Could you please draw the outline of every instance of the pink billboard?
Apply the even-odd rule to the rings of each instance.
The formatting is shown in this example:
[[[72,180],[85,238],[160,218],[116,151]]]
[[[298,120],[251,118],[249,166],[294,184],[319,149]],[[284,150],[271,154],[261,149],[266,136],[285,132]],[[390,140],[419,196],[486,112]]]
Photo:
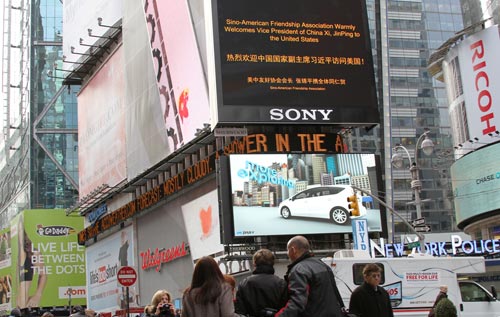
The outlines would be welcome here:
[[[102,184],[113,186],[126,179],[126,141],[125,134],[124,75],[123,50],[119,48],[82,90],[78,97],[79,154],[79,187],[80,199]]]
[[[165,0],[167,1],[145,0],[144,4],[145,16],[150,40],[151,54],[153,60],[158,92],[160,99],[160,106],[169,147],[173,153],[194,138],[198,128],[202,129],[205,123],[210,123],[210,112],[207,88],[201,61],[200,54],[197,44],[187,1]]]

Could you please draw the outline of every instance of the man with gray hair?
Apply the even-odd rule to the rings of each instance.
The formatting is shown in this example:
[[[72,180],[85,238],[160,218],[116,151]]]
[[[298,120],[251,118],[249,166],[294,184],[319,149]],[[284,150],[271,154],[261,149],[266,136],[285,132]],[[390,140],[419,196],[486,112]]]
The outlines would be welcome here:
[[[344,305],[336,284],[331,268],[319,259],[314,257],[310,249],[309,241],[304,236],[295,236],[288,241],[287,246],[288,257],[293,262],[288,265],[288,270],[284,278],[288,283],[288,300],[286,304],[274,317],[303,317],[318,316],[339,317],[343,316]]]
[[[246,278],[239,284],[235,304],[235,312],[243,315],[256,316],[273,316],[275,312],[285,304],[287,297],[286,282],[274,274],[274,268],[275,256],[269,249],[259,249],[253,256],[253,262],[255,269],[250,276]]]

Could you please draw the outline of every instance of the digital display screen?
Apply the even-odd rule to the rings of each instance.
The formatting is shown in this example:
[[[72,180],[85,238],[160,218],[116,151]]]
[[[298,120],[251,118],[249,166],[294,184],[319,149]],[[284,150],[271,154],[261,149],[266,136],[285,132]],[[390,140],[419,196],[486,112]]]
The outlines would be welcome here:
[[[318,0],[313,1],[283,0],[260,0],[254,1],[214,0],[212,4],[214,13],[215,52],[218,92],[218,110],[219,122],[317,123],[340,124],[375,124],[379,122],[370,42],[365,5],[364,1]]]
[[[345,233],[352,232],[351,219],[347,197],[357,194],[361,213],[357,218],[367,219],[368,232],[381,232],[382,228],[379,207],[370,196],[359,191],[355,192],[351,184],[368,192],[377,190],[378,174],[376,168],[375,155],[371,154],[234,154],[229,156],[230,190],[230,215],[232,219],[232,235],[236,237],[307,234]]]

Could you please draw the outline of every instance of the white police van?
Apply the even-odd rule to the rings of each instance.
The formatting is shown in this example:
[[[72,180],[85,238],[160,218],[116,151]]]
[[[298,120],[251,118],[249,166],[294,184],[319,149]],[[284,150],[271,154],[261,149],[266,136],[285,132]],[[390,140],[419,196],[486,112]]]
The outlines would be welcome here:
[[[381,284],[389,293],[395,316],[426,317],[431,309],[438,294],[440,285],[448,285],[448,298],[453,302],[457,309],[458,316],[463,317],[468,316],[500,317],[500,303],[497,299],[496,289],[489,291],[479,284],[466,278],[469,274],[485,273],[485,261],[483,257],[436,257],[418,254],[413,257],[391,258],[372,258],[367,252],[352,250],[342,250],[336,252],[333,258],[324,258],[323,261],[331,267],[336,279],[337,285],[346,306],[348,305],[352,291],[363,283],[362,270],[367,263],[377,263],[383,268]]]

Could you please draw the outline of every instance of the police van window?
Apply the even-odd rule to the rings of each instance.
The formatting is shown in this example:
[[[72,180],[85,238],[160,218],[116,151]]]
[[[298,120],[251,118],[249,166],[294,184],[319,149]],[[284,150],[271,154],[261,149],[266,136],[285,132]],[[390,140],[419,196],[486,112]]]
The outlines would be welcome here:
[[[370,263],[357,263],[353,265],[353,271],[352,269],[353,275],[353,280],[355,285],[359,285],[363,284],[364,281],[363,272],[364,267]],[[374,263],[377,264],[382,269],[381,276],[380,285],[386,284],[385,283],[385,272],[384,265],[380,263]]]
[[[460,282],[459,284],[462,300],[465,302],[467,302],[490,301],[490,298],[486,292],[476,284],[464,282]]]

